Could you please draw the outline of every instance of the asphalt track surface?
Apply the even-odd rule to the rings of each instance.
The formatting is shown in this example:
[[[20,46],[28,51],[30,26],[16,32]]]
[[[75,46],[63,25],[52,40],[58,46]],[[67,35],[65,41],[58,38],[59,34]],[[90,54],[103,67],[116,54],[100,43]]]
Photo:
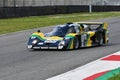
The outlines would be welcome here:
[[[108,18],[94,21],[104,21],[109,23],[110,36],[110,40],[109,44],[104,46],[98,47],[87,48],[75,50],[63,51],[50,50],[48,51],[45,50],[31,51],[27,49],[27,42],[28,38],[32,32],[34,32],[36,29],[17,32],[5,35],[0,35],[0,80],[44,80],[51,77],[55,76],[75,68],[79,67],[88,63],[92,61],[107,55],[118,51],[120,50],[120,17],[116,17],[112,18]],[[46,28],[41,28],[42,33],[43,32],[46,32],[51,31],[53,27],[44,27]]]

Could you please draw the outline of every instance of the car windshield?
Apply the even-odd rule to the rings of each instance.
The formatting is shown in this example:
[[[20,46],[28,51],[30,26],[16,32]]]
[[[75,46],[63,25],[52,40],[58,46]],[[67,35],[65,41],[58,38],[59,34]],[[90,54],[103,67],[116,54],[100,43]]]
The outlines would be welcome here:
[[[61,25],[56,27],[55,27],[52,32],[46,34],[46,36],[50,36],[48,37],[52,36],[56,36],[63,37],[67,34],[68,29],[69,28],[65,26],[67,25]]]

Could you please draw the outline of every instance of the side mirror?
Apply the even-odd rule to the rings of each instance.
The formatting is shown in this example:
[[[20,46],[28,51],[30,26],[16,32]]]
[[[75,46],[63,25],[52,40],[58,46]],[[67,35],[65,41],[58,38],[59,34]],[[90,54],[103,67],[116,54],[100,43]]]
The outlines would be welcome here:
[[[42,31],[39,30],[36,32],[40,33]]]

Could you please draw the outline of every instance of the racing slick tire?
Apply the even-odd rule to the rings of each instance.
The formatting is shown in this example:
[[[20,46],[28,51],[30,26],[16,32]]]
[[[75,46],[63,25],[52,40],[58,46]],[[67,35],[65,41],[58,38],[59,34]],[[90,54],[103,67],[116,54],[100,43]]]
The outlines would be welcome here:
[[[101,34],[99,34],[96,39],[97,39],[98,45],[99,46],[103,45],[103,35]]]
[[[74,38],[73,45],[73,49],[78,49],[79,47],[79,40],[77,36],[75,37]]]

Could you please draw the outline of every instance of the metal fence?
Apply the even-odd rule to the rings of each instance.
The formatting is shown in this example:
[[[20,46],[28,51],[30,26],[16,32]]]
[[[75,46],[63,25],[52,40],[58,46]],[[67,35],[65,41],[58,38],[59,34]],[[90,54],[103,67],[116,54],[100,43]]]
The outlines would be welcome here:
[[[96,5],[118,5],[119,7],[120,3],[120,0],[0,0],[0,7],[18,7],[33,6],[47,6],[62,5],[91,5],[89,4]]]

